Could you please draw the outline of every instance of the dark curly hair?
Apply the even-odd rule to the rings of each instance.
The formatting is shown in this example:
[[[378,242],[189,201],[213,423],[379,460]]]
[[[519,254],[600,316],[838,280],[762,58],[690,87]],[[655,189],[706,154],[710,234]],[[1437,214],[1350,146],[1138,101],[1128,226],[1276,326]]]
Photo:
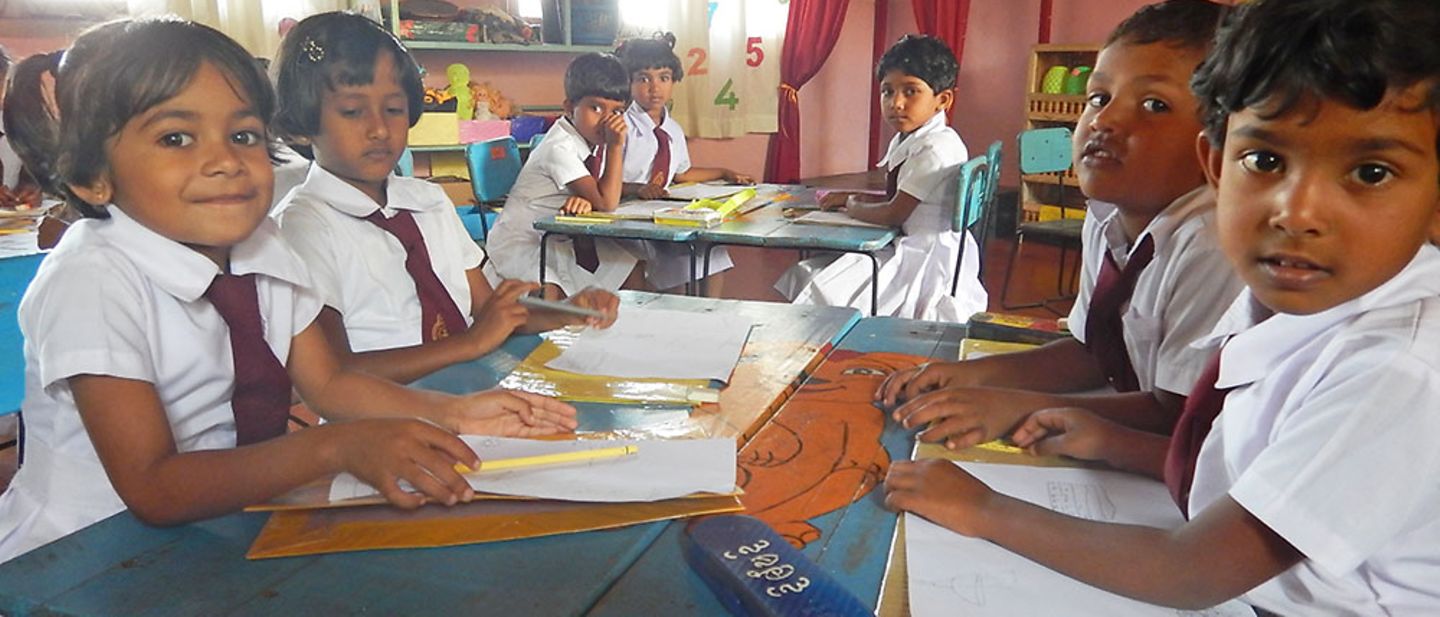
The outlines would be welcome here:
[[[882,56],[878,62],[875,71],[877,81],[883,80],[884,76],[892,70],[897,70],[904,74],[913,76],[923,81],[937,94],[955,87],[958,71],[958,63],[952,51],[945,43],[934,37],[916,34],[907,34],[891,46]]]
[[[1440,47],[1435,34],[1440,31],[1440,4],[1430,0],[1258,0],[1237,10],[1218,35],[1215,50],[1198,69],[1190,85],[1200,102],[1207,137],[1217,146],[1223,143],[1229,114],[1263,105],[1265,117],[1281,116],[1303,98],[1314,97],[1333,99],[1360,110],[1376,108],[1390,90],[1430,82],[1425,107],[1440,109]]]
[[[682,82],[684,72],[679,59],[674,52],[676,38],[673,33],[667,32],[651,38],[628,39],[620,44],[614,52],[631,75],[643,70],[656,69],[671,69],[673,82]]]

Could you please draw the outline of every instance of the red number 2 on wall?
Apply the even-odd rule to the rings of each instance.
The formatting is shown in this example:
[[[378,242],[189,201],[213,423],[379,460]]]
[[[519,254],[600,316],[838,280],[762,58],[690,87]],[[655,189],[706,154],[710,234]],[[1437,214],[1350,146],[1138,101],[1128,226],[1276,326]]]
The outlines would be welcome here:
[[[708,56],[705,48],[695,47],[686,52],[686,57],[694,61],[686,71],[685,74],[691,76],[696,76],[708,74],[708,69],[705,65]]]

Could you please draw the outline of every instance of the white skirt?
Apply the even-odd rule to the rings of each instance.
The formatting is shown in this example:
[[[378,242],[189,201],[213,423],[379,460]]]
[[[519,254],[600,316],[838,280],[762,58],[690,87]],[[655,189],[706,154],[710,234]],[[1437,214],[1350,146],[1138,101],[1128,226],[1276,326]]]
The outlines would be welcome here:
[[[597,270],[593,273],[577,265],[571,237],[556,234],[551,236],[547,246],[545,282],[559,286],[568,297],[590,287],[618,290],[636,266],[643,251],[635,242],[595,238],[594,243],[599,262]],[[502,226],[497,222],[486,248],[489,259],[484,272],[493,287],[506,278],[535,282],[539,274],[540,245],[541,233],[532,229],[515,229],[513,225]]]
[[[651,285],[658,290],[668,290],[685,284],[690,278],[689,261],[690,251],[684,244],[656,241],[645,241],[641,244],[646,264],[646,276]],[[711,250],[711,258],[709,271],[711,275],[730,269],[734,265],[725,247],[721,246]],[[698,279],[704,276],[704,248],[698,248],[696,255],[696,266],[695,275]]]
[[[877,315],[958,323],[966,322],[973,313],[986,311],[989,297],[979,278],[979,248],[969,233],[944,232],[937,234],[902,236],[893,244],[875,255],[880,262]],[[775,289],[795,303],[853,307],[869,316],[871,309],[871,284],[872,272],[870,259],[862,254],[845,253],[824,255],[805,260],[788,270],[775,284]],[[953,298],[949,293],[961,241],[966,244],[959,285]]]

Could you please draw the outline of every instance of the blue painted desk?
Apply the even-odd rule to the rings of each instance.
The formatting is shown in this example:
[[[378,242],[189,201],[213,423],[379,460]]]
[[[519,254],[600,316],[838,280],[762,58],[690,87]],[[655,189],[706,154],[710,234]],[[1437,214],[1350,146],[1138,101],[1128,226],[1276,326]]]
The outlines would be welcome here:
[[[617,612],[624,596],[637,594],[651,598],[640,606],[694,606],[684,612],[724,613],[706,588],[699,586],[688,567],[669,565],[662,585],[637,590],[638,577],[654,576],[650,559],[678,553],[677,535],[684,523],[649,523],[606,531],[448,548],[360,552],[246,562],[244,554],[266,520],[264,514],[234,514],[199,523],[163,529],[147,527],[125,512],[0,566],[0,615],[105,615],[438,614],[548,615]],[[878,511],[868,499],[822,521],[836,545],[853,534],[849,557],[812,552],[814,558],[853,574],[859,595],[871,595],[889,543],[894,517]],[[953,356],[954,351],[936,352],[949,344],[951,326],[882,319],[861,321],[839,344],[854,349],[885,348]],[[787,328],[854,310],[754,303],[629,293],[621,295],[626,304],[707,310],[785,311],[794,323],[759,324],[757,330]],[[513,340],[487,365],[467,365],[474,387],[499,377],[534,341]],[[893,456],[901,454],[905,435],[896,433],[885,438]],[[431,376],[441,382],[461,378],[456,374]],[[876,521],[857,524],[862,511]],[[628,614],[666,614],[631,610]],[[828,343],[815,352],[829,352]]]
[[[533,227],[543,232],[542,237],[539,267],[539,282],[544,285],[549,241],[552,235],[581,236],[627,240],[649,240],[684,244],[689,251],[689,268],[690,276],[686,283],[686,294],[693,294],[693,284],[696,279],[696,248],[692,242],[699,228],[657,224],[653,222],[633,220],[612,220],[597,219],[595,223],[585,222],[559,221],[555,216],[534,221]]]
[[[35,276],[44,255],[36,246],[36,233],[20,233],[0,236],[0,416],[18,411],[23,398],[24,374],[23,342],[17,320],[18,305],[26,289]]]

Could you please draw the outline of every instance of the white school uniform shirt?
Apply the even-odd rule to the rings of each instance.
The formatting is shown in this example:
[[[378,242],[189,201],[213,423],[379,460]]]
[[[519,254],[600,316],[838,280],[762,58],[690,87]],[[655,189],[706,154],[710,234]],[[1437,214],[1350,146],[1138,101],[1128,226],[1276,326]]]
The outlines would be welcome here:
[[[542,232],[532,227],[536,220],[556,215],[570,193],[568,183],[590,174],[584,163],[594,150],[566,117],[556,121],[523,167],[487,240],[487,252],[491,255],[484,272],[492,286],[505,279],[533,281],[538,279]],[[577,265],[571,239],[553,235],[548,244],[546,282],[558,285],[568,296],[592,286],[616,291],[637,263],[637,256],[623,244],[602,238],[594,239],[600,266],[592,273]]]
[[[398,238],[364,218],[379,209],[388,219],[403,210],[411,214],[423,238],[433,271],[469,325],[472,321],[471,291],[466,271],[480,266],[485,255],[465,229],[453,203],[439,186],[427,181],[391,175],[386,181],[386,206],[381,207],[361,191],[318,165],[312,165],[304,183],[282,204],[278,217],[282,234],[309,268],[313,285],[327,304],[342,314],[351,347],[355,353],[422,345],[421,307],[414,281],[405,267],[406,253]]]
[[[1153,261],[1138,275],[1133,293],[1121,316],[1126,348],[1141,391],[1160,389],[1187,396],[1210,358],[1207,353],[1189,346],[1197,339],[1208,334],[1244,285],[1220,249],[1214,228],[1215,192],[1205,185],[1180,197],[1154,217],[1133,244],[1126,239],[1116,205],[1092,200],[1087,205],[1088,212],[1083,227],[1080,283],[1078,296],[1067,319],[1073,337],[1084,343],[1090,301],[1107,251],[1122,269],[1139,240],[1148,235],[1154,240]]]
[[[1242,293],[1202,345],[1209,351],[1226,338],[1217,387],[1233,388],[1200,450],[1188,510],[1195,515],[1226,494],[1306,557],[1302,562],[1244,595],[1244,601],[1283,615],[1440,615],[1440,451],[1435,442],[1440,433],[1440,250],[1426,244],[1407,267],[1384,284],[1357,299],[1312,315],[1269,314],[1248,291]]]
[[[649,182],[650,170],[659,147],[654,120],[638,103],[632,102],[626,111],[625,118],[630,131],[626,141],[623,171],[623,182],[643,184]],[[641,246],[646,266],[646,277],[656,289],[670,289],[684,284],[689,278],[689,249],[683,244],[664,242],[642,242]],[[690,169],[692,165],[683,129],[666,110],[660,126],[670,137],[671,157],[666,186],[672,184],[675,176]],[[714,274],[733,268],[733,263],[725,247],[716,247],[711,252],[709,273]],[[697,270],[697,276],[704,274]]]
[[[629,129],[624,151],[623,182],[641,184],[649,182],[650,171],[654,158],[658,153],[658,139],[655,133],[656,127],[652,117],[637,103],[632,101],[625,113],[625,119]],[[667,186],[673,182],[674,176],[690,169],[692,165],[683,129],[666,110],[659,126],[670,137],[670,167],[666,180]]]
[[[14,189],[19,183],[23,163],[9,142],[9,137],[2,134],[6,131],[2,120],[0,120],[0,165],[3,165],[3,175],[0,175],[0,182],[6,187]]]
[[[989,297],[979,278],[979,248],[969,233],[951,231],[952,217],[957,199],[958,168],[968,159],[968,149],[961,138],[946,122],[945,114],[939,112],[910,134],[895,135],[880,165],[889,170],[901,165],[897,178],[897,190],[917,198],[920,202],[902,225],[903,236],[876,256],[882,261],[879,280],[879,315],[938,321],[964,322],[975,312],[985,311]],[[774,287],[795,303],[848,306],[870,313],[871,262],[866,256],[855,254],[818,257],[803,261],[785,273]],[[950,286],[962,242],[965,249],[957,294],[950,297]]]
[[[54,251],[45,258],[19,309],[19,324],[25,340],[26,384],[22,409],[25,428],[24,462],[0,500],[0,563],[88,526],[126,508],[109,481],[83,424],[67,379],[77,375],[104,375],[153,383],[180,452],[236,447],[236,433],[231,405],[234,383],[233,359],[228,326],[203,294],[219,270],[210,259],[141,225],[113,206],[108,220],[86,219],[72,225]],[[273,222],[266,218],[250,237],[231,250],[231,271],[236,274],[254,273],[267,344],[282,363],[287,362],[292,337],[313,323],[322,303],[310,290],[304,265],[283,243]]]

